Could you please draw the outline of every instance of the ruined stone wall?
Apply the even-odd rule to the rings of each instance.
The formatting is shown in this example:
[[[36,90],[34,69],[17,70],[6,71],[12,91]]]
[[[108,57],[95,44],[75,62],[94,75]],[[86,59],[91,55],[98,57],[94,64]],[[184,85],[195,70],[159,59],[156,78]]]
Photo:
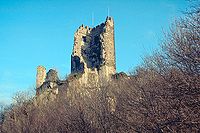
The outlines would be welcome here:
[[[57,82],[59,80],[58,76],[58,72],[56,70],[52,69],[51,69],[47,72],[45,82]]]
[[[38,66],[37,68],[36,81],[36,88],[38,88],[44,83],[46,76],[46,68],[42,66]]]
[[[107,80],[106,81],[110,79],[111,75],[115,74],[116,70],[115,63],[115,56],[114,35],[114,22],[112,18],[111,17],[107,17],[106,21],[103,23],[93,28],[89,28],[88,26],[84,27],[83,25],[79,27],[77,31],[75,32],[74,41],[74,45],[72,54],[71,59],[71,73],[81,73],[82,77],[80,78],[80,82],[83,84],[95,84],[99,82],[103,82],[103,80]]]
[[[37,96],[41,95],[44,91],[52,92],[52,93],[57,95],[58,93],[58,86],[57,88],[58,82],[61,80],[59,80],[57,71],[53,69],[50,69],[46,74],[46,68],[42,66],[38,66],[37,69],[37,74],[36,89],[36,94]]]
[[[115,55],[115,51],[114,34],[114,22],[112,18],[110,17],[108,17],[105,23],[104,30],[101,36],[102,52],[102,57],[103,61],[101,65],[103,65],[102,66],[99,73],[100,75],[100,79],[102,80],[106,79],[107,80],[114,74],[116,73]]]

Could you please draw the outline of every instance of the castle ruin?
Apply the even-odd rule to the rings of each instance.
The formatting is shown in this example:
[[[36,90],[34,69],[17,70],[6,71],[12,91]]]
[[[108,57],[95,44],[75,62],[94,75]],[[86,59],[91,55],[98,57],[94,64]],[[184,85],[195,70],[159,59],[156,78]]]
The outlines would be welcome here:
[[[54,92],[56,95],[58,92],[58,87],[57,87],[59,80],[57,73],[57,71],[53,69],[50,69],[46,74],[46,68],[43,66],[38,66],[37,69],[36,84],[36,95],[40,95],[44,90],[51,89],[53,93]]]
[[[74,44],[72,53],[71,58],[71,73],[72,77],[79,75],[78,80],[74,80],[69,78],[64,81],[59,80],[57,75],[57,71],[50,69],[46,74],[46,68],[42,66],[38,66],[37,70],[36,89],[36,95],[40,95],[44,90],[51,90],[54,94],[58,94],[58,89],[60,84],[72,82],[79,83],[80,85],[92,87],[100,85],[110,80],[112,76],[116,73],[115,53],[114,32],[114,23],[113,18],[107,17],[105,22],[93,28],[89,28],[88,26],[83,27],[85,26],[81,25],[75,33],[74,38]]]
[[[87,26],[84,27],[83,25],[79,27],[74,36],[74,44],[73,51],[71,57],[71,73],[74,74],[82,74],[82,76],[80,79],[81,84],[88,85],[92,85],[96,84],[103,83],[111,78],[112,75],[116,73],[115,54],[114,32],[114,23],[113,18],[109,17],[107,17],[105,22],[93,28],[90,28]]]
[[[37,69],[36,82],[36,88],[38,88],[45,82],[46,74],[46,68],[42,66],[38,66]],[[38,93],[37,91],[36,93]]]

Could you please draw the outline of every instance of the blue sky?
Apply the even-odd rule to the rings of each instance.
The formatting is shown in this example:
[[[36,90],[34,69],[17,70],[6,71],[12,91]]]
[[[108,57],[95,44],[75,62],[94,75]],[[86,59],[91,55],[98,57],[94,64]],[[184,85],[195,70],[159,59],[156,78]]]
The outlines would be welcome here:
[[[98,0],[100,1],[92,0],[39,0],[0,0],[0,103],[10,103],[13,95],[16,91],[31,89],[35,86],[36,68],[39,65],[43,65],[48,69],[53,68],[57,69],[61,78],[70,73],[70,55],[72,51],[74,31],[82,24],[92,26],[92,14],[94,14],[94,25],[104,22],[109,10],[109,14],[114,18],[115,24],[115,36],[117,72],[123,71],[128,72],[141,63],[144,56],[152,53],[159,45],[163,38],[163,31],[167,31],[170,23],[180,16],[182,11],[189,7],[189,3],[184,0]]]

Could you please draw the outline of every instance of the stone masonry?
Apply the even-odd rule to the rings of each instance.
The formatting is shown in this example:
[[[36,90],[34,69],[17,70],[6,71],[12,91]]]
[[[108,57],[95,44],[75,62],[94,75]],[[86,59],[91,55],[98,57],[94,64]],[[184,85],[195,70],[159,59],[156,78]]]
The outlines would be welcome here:
[[[47,90],[51,90],[54,94],[58,94],[58,87],[57,87],[59,80],[57,73],[57,71],[53,69],[50,69],[46,74],[46,68],[42,66],[38,66],[37,71],[36,87],[36,95],[40,95],[43,92]]]
[[[74,38],[74,44],[72,53],[71,58],[71,76],[67,79],[62,81],[58,79],[57,70],[50,69],[46,74],[46,68],[42,66],[37,66],[36,87],[36,96],[40,95],[44,92],[50,92],[55,97],[58,93],[58,89],[60,84],[70,83],[73,84],[82,85],[91,87],[98,86],[110,80],[116,73],[115,54],[114,31],[114,23],[113,18],[107,17],[105,22],[93,28],[89,28],[88,26],[83,27],[85,26],[81,25],[75,33]],[[77,78],[74,79],[74,77],[79,77]]]
[[[38,88],[44,83],[46,76],[46,68],[42,66],[38,66],[37,69],[36,82],[36,88]]]
[[[93,28],[90,28],[87,26],[84,27],[83,25],[80,26],[75,33],[74,38],[74,44],[73,51],[71,57],[71,73],[74,74],[80,74],[82,75],[80,79],[81,84],[87,85],[103,83],[108,80],[111,79],[111,76],[116,73],[115,54],[114,32],[114,23],[113,18],[109,17],[107,17],[105,22]]]

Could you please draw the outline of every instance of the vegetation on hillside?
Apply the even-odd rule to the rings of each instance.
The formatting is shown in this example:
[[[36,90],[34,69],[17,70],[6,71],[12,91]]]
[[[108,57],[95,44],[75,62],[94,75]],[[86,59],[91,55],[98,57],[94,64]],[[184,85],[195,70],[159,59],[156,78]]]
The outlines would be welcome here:
[[[17,132],[43,132],[41,133],[67,132],[84,133],[99,132],[109,133],[114,132],[118,133],[129,132],[136,132],[140,133],[147,132],[154,132],[159,133],[168,132],[172,133],[177,132],[200,132],[200,5],[186,14],[185,17],[174,22],[161,45],[161,51],[145,59],[143,65],[139,66],[130,76],[130,78],[120,78],[113,81],[102,87],[97,91],[93,91],[89,96],[83,96],[75,90],[79,88],[70,88],[71,92],[71,97],[67,97],[66,94],[67,88],[60,91],[59,96],[56,100],[40,106],[34,105],[32,101],[18,97],[18,104],[1,114],[3,120],[0,124],[0,128],[1,132]],[[90,88],[82,88],[85,89],[92,89]]]

